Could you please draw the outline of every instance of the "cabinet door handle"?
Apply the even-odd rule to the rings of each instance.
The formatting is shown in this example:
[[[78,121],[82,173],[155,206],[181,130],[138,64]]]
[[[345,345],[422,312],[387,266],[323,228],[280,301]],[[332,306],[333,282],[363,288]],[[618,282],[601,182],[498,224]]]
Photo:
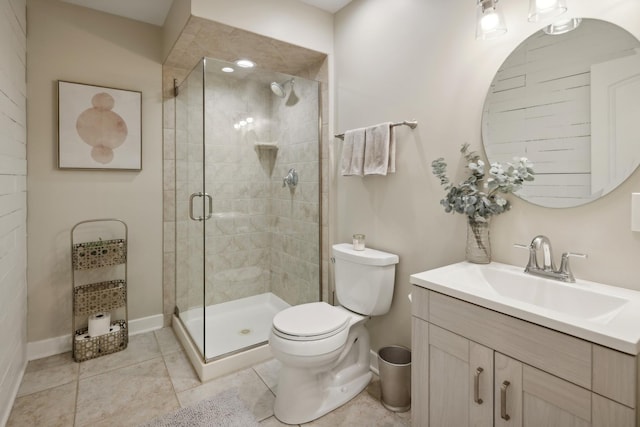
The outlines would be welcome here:
[[[500,394],[501,396],[501,418],[508,421],[511,417],[507,414],[507,410],[506,408],[507,404],[506,399],[507,401],[507,389],[510,384],[510,382],[508,381],[504,381],[501,386]]]
[[[479,397],[479,389],[480,375],[483,371],[483,367],[478,367],[474,375],[474,402],[478,404],[482,404],[483,400]]]

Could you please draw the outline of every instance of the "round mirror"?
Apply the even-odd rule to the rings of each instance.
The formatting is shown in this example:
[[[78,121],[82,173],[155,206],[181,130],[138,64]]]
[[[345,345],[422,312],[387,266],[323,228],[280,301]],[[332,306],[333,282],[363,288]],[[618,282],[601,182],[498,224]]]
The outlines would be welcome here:
[[[512,161],[514,157],[527,157],[533,163],[536,176],[534,181],[527,184],[516,194],[526,200],[545,207],[570,207],[584,204],[603,196],[617,187],[636,169],[640,160],[640,43],[633,35],[616,25],[601,20],[583,19],[575,30],[558,35],[551,35],[540,30],[521,43],[506,59],[494,77],[485,100],[482,121],[482,138],[487,157],[490,162]]]

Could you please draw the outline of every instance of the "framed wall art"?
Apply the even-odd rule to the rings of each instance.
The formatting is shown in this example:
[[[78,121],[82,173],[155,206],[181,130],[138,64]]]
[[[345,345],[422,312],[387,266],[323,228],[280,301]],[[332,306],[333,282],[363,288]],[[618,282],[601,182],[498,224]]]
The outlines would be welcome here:
[[[106,170],[142,170],[141,94],[141,92],[63,81],[59,80],[58,85],[58,168],[63,169]]]

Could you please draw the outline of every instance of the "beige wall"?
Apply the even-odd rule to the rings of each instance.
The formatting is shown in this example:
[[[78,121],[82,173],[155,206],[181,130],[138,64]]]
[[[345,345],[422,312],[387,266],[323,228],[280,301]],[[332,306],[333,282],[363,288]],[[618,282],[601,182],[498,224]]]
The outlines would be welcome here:
[[[172,7],[165,22],[163,32],[163,59],[168,56],[190,15],[196,16],[275,39],[328,54],[333,51],[333,15],[324,11],[296,0],[174,0]]]
[[[25,78],[26,60],[26,0],[0,0],[0,279],[0,377],[0,426],[6,422],[26,364],[27,338],[26,222],[26,83]]]
[[[191,0],[174,0],[165,20],[162,31],[162,62],[164,62],[174,46],[191,15]]]
[[[502,62],[519,43],[543,25],[527,23],[528,0],[501,1],[509,28],[507,35],[495,41],[475,41],[475,3],[468,0],[435,1],[411,0],[392,2],[384,0],[356,0],[335,16],[335,56],[337,83],[336,127],[339,131],[390,120],[418,119],[417,130],[398,129],[397,174],[386,177],[341,177],[333,173],[337,194],[336,240],[347,241],[354,232],[365,233],[370,246],[397,253],[400,257],[393,305],[390,313],[369,323],[373,349],[393,343],[410,345],[409,275],[421,271],[464,259],[465,217],[446,215],[438,203],[444,194],[430,167],[431,160],[443,155],[452,167],[458,164],[460,144],[468,141],[474,149],[481,151],[480,119],[485,95],[494,74]],[[640,191],[640,175],[637,171],[627,182],[603,199],[585,206],[571,209],[546,209],[515,199],[511,211],[493,220],[492,229],[493,260],[525,266],[528,254],[513,248],[512,243],[527,243],[537,234],[549,235],[557,257],[563,251],[585,252],[590,258],[573,262],[573,270],[577,277],[640,290],[635,264],[640,254],[640,234],[630,232],[630,192]],[[640,3],[636,0],[570,1],[572,15],[611,20],[640,38]],[[340,155],[340,144],[335,144],[333,156]]]
[[[161,31],[158,27],[51,0],[28,0],[28,129],[29,139],[27,157],[30,162],[28,180],[28,254],[29,342],[70,334],[71,300],[69,230],[78,221],[93,218],[115,217],[123,220],[129,225],[129,319],[137,319],[162,313],[162,132]],[[143,170],[139,172],[57,170],[57,79],[142,91],[142,136]]]
[[[261,35],[325,53],[330,53],[333,49],[333,16],[329,13],[296,0],[191,0],[191,7],[193,15],[205,18],[228,25],[256,33]]]

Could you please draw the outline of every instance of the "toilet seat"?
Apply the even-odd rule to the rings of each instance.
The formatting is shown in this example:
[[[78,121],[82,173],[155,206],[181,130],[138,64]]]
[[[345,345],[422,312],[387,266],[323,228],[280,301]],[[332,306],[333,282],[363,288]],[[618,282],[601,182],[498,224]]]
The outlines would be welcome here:
[[[338,309],[324,302],[315,302],[295,306],[285,309],[274,316],[272,332],[276,335],[285,339],[297,341],[313,341],[325,339],[338,334],[348,328],[350,321],[350,316],[343,310]]]

